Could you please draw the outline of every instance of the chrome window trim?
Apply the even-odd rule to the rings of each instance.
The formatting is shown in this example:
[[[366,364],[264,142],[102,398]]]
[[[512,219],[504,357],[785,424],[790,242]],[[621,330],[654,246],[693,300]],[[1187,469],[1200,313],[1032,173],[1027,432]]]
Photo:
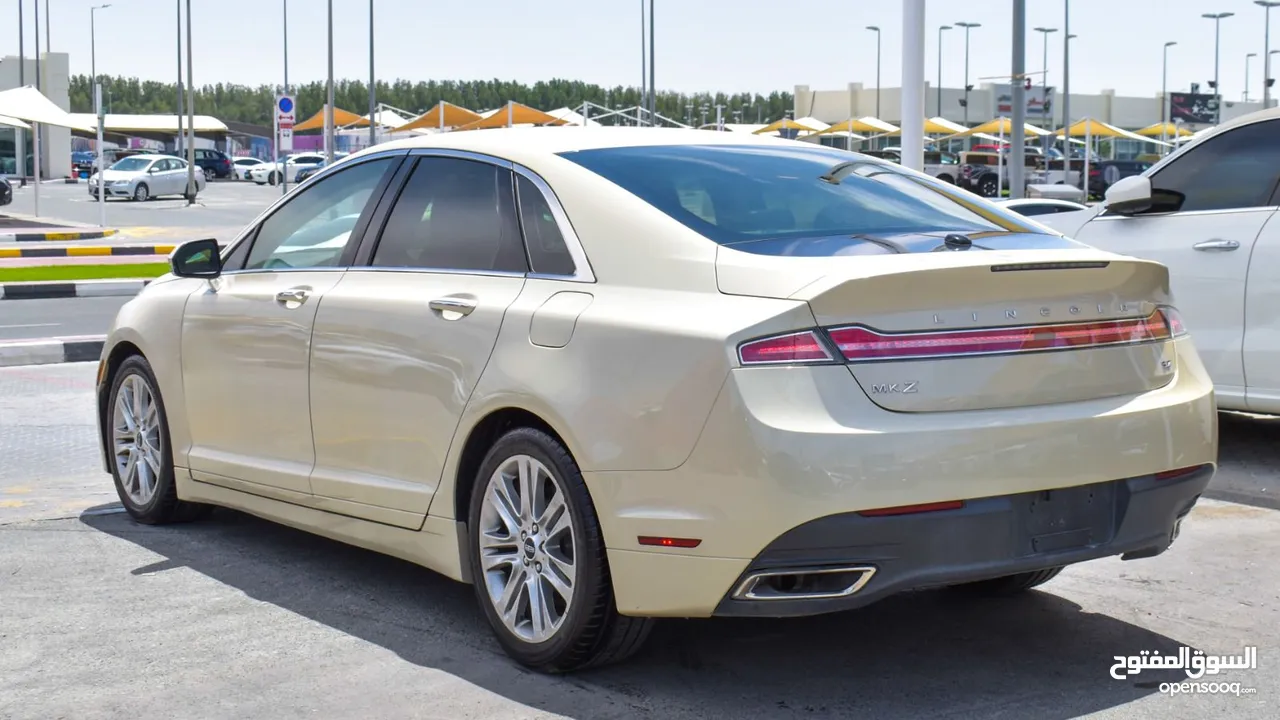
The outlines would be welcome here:
[[[1273,212],[1280,210],[1280,206],[1253,206],[1247,207],[1191,211],[1177,211],[1161,213],[1140,213],[1136,215],[1108,214],[1105,208],[1094,220],[1105,221],[1113,221],[1125,219],[1142,218],[1150,217],[1155,218],[1232,214],[1252,212]]]
[[[551,211],[575,266],[574,275],[562,275],[530,273],[531,277],[535,276],[542,279],[553,279],[589,283],[596,283],[596,278],[586,255],[585,250],[562,205],[549,184],[539,175],[525,166],[513,163],[512,168],[514,173],[530,181],[538,188]]]
[[[414,271],[441,274],[508,276],[514,275],[538,279],[585,283],[595,283],[596,279],[578,235],[573,228],[562,205],[548,183],[539,175],[525,166],[496,156],[470,151],[439,148],[417,148],[409,150],[410,157],[448,157],[485,163],[506,169],[527,179],[537,187],[551,211],[575,266],[575,274],[569,275],[534,273],[512,273],[504,271],[483,271],[443,268],[380,268],[369,265],[357,268],[385,271],[410,272]],[[528,243],[522,234],[521,243]],[[514,209],[519,214],[519,207]]]
[[[351,272],[376,272],[383,273],[387,272],[432,274],[519,278],[534,277],[526,273],[522,272],[491,270],[474,270],[436,267],[432,268],[404,266],[399,267],[383,266],[351,266],[344,269]]]
[[[223,263],[230,258],[239,244],[246,241],[270,215],[286,202],[290,200],[301,185],[296,183],[293,188],[266,208],[240,231],[234,239],[223,247],[222,258]],[[335,267],[284,269],[279,268],[263,269],[244,269],[223,271],[222,275],[232,275],[271,272],[287,272],[341,270],[349,269],[349,264]],[[410,150],[401,148],[376,152],[362,157],[352,165],[374,160],[407,155]],[[325,176],[340,166],[347,167],[345,162],[353,156],[349,156],[327,166],[307,180],[307,184],[312,184],[319,178]],[[263,165],[275,165],[268,162]]]

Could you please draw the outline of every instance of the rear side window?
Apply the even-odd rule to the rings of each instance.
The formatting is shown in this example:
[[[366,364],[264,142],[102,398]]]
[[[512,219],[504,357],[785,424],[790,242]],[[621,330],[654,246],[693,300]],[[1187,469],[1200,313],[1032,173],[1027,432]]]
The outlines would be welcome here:
[[[968,233],[1029,233],[1041,236],[1035,247],[1067,247],[1011,212],[981,200],[940,181],[919,177],[897,166],[862,155],[824,147],[681,145],[675,146],[606,148],[562,153],[567,158],[617,184],[701,234],[723,245],[798,239],[951,232]],[[934,237],[930,248],[942,239]]]
[[[545,197],[539,188],[526,177],[517,175],[518,198],[521,222],[528,251],[532,273],[569,276],[574,274],[575,266],[557,221]]]
[[[510,171],[485,162],[443,157],[427,157],[419,160],[390,213],[372,259],[372,266],[471,271],[528,272],[528,265],[516,218]]]

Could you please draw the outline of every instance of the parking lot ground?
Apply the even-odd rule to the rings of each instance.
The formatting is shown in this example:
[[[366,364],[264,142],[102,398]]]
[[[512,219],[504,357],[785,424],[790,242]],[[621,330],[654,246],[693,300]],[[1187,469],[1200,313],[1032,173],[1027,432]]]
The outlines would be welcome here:
[[[157,528],[137,525],[120,512],[94,443],[91,363],[0,371],[0,614],[0,718],[578,718],[596,720],[631,718],[921,718],[1001,720],[1088,718],[1276,718],[1280,678],[1280,546],[1280,511],[1203,499],[1172,548],[1158,558],[1129,562],[1110,559],[1074,566],[1040,590],[1012,599],[980,600],[947,591],[914,593],[845,614],[786,620],[671,620],[660,623],[646,648],[628,664],[562,677],[547,677],[524,670],[505,658],[484,623],[470,588],[411,565],[230,511],[218,511],[205,522]],[[1115,658],[1153,650],[1171,656],[1183,645],[1214,655],[1240,655],[1246,646],[1257,646],[1257,670],[1229,670],[1202,679],[1239,684],[1242,694],[1161,694],[1160,683],[1187,681],[1186,672],[1148,669],[1120,681],[1109,676]],[[1248,498],[1280,467],[1277,427],[1245,417],[1223,425],[1224,436],[1250,435],[1257,444],[1244,461],[1224,451],[1221,472]]]
[[[272,203],[281,197],[279,187],[261,186],[245,181],[215,181],[209,183],[192,206],[180,197],[165,197],[142,203],[121,199],[109,199],[106,205],[106,225],[119,230],[115,236],[90,243],[177,243],[211,237],[227,242]],[[47,184],[40,187],[40,221],[97,224],[99,220],[99,205],[89,194],[85,182],[73,184]],[[34,217],[34,197],[31,186],[14,189],[14,201],[5,210],[24,217]]]

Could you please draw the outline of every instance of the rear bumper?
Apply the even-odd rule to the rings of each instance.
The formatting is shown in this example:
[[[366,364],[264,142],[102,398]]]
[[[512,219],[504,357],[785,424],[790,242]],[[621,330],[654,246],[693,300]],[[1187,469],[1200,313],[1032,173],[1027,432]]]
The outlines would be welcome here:
[[[630,615],[702,617],[718,613],[752,614],[723,605],[749,569],[784,560],[800,563],[865,562],[854,550],[873,550],[871,559],[890,563],[850,601],[849,607],[907,588],[1054,566],[1099,557],[1161,548],[1176,517],[1200,492],[1212,473],[1155,482],[1154,473],[1217,463],[1218,425],[1212,383],[1189,341],[1175,341],[1176,371],[1169,385],[1138,395],[1010,409],[937,412],[889,412],[875,405],[841,365],[800,368],[742,368],[731,371],[690,455],[679,467],[662,471],[583,471],[606,540],[619,610]],[[1105,486],[1115,488],[1116,525],[1109,530],[1099,521],[1082,541],[1079,533],[1058,538],[1060,556],[1035,558],[1011,547],[1011,513],[1036,494]],[[965,500],[964,510],[874,519],[856,515],[862,510]],[[696,547],[659,549],[638,543],[641,536],[698,539]],[[799,605],[789,610],[778,601],[757,601],[761,614],[804,614],[815,611]]]
[[[1115,555],[1130,559],[1150,557],[1164,552],[1175,539],[1180,521],[1188,514],[1216,471],[1208,465],[1191,474],[1163,481],[1152,475],[1055,491],[1017,494],[969,501],[964,508],[890,517],[865,517],[852,512],[833,515],[798,526],[773,541],[743,572],[715,609],[714,615],[783,617],[820,614],[862,607],[899,592],[962,583],[1057,567]],[[792,599],[778,593],[766,600],[736,599],[735,592],[757,574],[840,568],[868,568],[857,591],[838,597]],[[1054,509],[1055,501],[1066,508]]]

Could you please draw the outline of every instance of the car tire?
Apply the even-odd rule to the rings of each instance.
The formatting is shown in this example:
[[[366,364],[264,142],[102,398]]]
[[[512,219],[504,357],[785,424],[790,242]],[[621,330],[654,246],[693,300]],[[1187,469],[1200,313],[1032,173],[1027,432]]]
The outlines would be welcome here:
[[[133,196],[134,201],[143,202],[150,200],[149,187],[144,183],[140,183],[135,189]]]
[[[994,175],[989,175],[981,178],[978,185],[979,189],[979,194],[985,197],[999,197],[999,179]]]
[[[955,180],[952,176],[945,174],[937,176],[937,179],[943,182],[950,184],[955,184]]]
[[[538,428],[515,428],[500,437],[488,451],[473,485],[468,522],[469,568],[477,599],[502,648],[520,664],[543,672],[562,673],[618,662],[640,650],[655,622],[651,618],[624,617],[617,612],[603,536],[591,499],[576,462],[560,442]],[[547,612],[537,624],[530,593],[536,593]],[[527,494],[533,497],[525,513],[523,497]],[[535,506],[540,495],[543,508]],[[499,604],[509,611],[500,614]]]
[[[166,412],[151,365],[139,354],[128,358],[120,365],[113,378],[104,422],[111,459],[112,475],[118,496],[127,513],[137,522],[155,525],[196,520],[208,515],[213,506],[178,500]]]
[[[279,178],[278,173],[272,172],[269,176],[268,180],[270,185],[274,186],[279,183]]]
[[[1058,576],[1065,567],[1060,566],[1041,570],[1015,574],[954,586],[965,591],[988,596],[1007,596],[1020,594],[1048,582]]]

